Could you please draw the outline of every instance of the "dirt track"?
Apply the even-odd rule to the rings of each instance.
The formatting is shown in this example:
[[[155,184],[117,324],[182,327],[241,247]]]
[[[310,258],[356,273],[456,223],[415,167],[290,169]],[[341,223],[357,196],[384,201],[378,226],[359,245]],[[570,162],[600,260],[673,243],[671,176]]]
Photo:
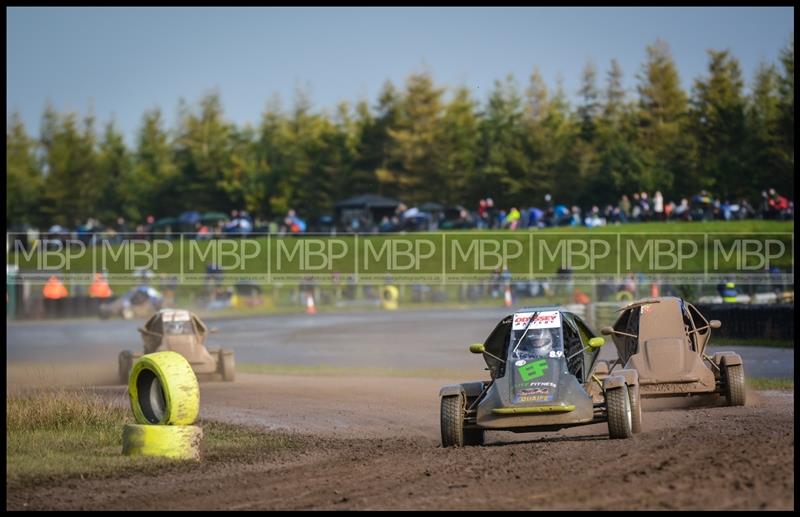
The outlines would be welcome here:
[[[438,446],[438,410],[435,391],[441,380],[411,379],[321,378],[247,375],[234,384],[212,383],[202,385],[203,416],[265,427],[292,429],[303,433],[303,450],[264,459],[239,458],[236,462],[205,464],[189,472],[168,472],[156,478],[141,475],[95,480],[75,480],[46,487],[27,488],[7,494],[7,508],[88,509],[441,509],[532,509],[753,508],[790,509],[794,506],[794,443],[793,392],[778,391],[750,393],[746,408],[712,407],[645,412],[643,433],[630,440],[608,440],[605,424],[573,428],[555,433],[487,433],[487,446],[446,450]],[[119,399],[122,388],[107,388],[101,390]]]
[[[204,463],[189,471],[168,471],[157,477],[121,473],[113,479],[75,480],[17,490],[6,495],[8,509],[443,509],[496,508],[517,509],[628,509],[695,508],[742,509],[749,508],[792,509],[794,505],[794,391],[749,392],[747,407],[705,407],[644,412],[643,433],[630,440],[608,440],[606,424],[572,428],[554,433],[487,432],[487,446],[461,449],[439,448],[438,388],[445,383],[481,378],[480,358],[463,353],[463,343],[473,337],[463,326],[456,341],[421,356],[414,346],[416,360],[449,365],[450,350],[472,360],[471,373],[463,378],[300,376],[239,374],[235,383],[201,383],[201,418],[240,423],[266,429],[284,429],[300,434],[302,449],[271,456]],[[113,384],[113,363],[84,365],[83,371],[72,370],[63,380],[70,384],[79,376],[93,384]],[[392,338],[399,341],[434,343],[442,337],[403,324],[406,333]],[[9,360],[7,386],[10,390],[37,379]],[[124,402],[123,386],[105,385],[93,389]],[[61,379],[58,367],[41,362],[39,374],[51,381]],[[351,343],[353,356],[369,343]],[[305,347],[298,345],[294,353],[302,359]],[[379,330],[367,328],[368,339]],[[293,343],[288,339],[283,345],[291,351]],[[8,348],[16,346],[9,337]]]

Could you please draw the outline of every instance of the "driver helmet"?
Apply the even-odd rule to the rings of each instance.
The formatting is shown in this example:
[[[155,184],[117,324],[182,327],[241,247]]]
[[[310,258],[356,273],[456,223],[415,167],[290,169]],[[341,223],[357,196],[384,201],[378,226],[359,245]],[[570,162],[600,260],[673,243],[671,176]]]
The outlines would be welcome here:
[[[545,329],[538,329],[530,333],[526,338],[528,342],[527,347],[530,351],[538,355],[549,352],[552,348],[553,342],[553,338],[550,332]]]

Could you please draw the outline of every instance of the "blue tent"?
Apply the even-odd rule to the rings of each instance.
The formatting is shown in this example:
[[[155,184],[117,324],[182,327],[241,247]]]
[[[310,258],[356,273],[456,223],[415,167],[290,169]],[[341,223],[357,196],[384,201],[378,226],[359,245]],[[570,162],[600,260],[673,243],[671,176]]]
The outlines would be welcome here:
[[[201,221],[201,216],[199,212],[195,211],[188,211],[183,213],[178,217],[178,221],[182,224],[186,224],[193,225]]]

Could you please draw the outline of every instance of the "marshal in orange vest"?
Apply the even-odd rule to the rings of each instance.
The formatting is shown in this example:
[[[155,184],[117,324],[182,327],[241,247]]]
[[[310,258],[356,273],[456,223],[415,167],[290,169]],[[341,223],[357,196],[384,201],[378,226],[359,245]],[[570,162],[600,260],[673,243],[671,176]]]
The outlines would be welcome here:
[[[108,298],[112,296],[112,291],[108,283],[102,274],[98,273],[94,275],[94,280],[89,289],[89,296],[93,298]]]
[[[43,291],[43,295],[45,299],[59,299],[68,297],[68,291],[62,282],[54,275],[50,277],[44,286]]]

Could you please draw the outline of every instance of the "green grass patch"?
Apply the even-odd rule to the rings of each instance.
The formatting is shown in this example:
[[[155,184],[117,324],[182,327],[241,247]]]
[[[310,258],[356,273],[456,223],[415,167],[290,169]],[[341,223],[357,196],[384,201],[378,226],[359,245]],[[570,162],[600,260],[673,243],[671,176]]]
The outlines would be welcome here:
[[[341,367],[326,365],[290,365],[243,363],[237,363],[236,368],[237,372],[274,375],[320,376],[341,377],[347,376],[366,377],[410,377],[433,378],[449,378],[464,375],[464,371],[438,368],[416,369],[402,369],[386,367]]]
[[[159,274],[182,275],[181,291],[195,293],[201,290],[207,262],[215,261],[232,274],[253,275],[263,287],[284,286],[293,288],[309,273],[328,283],[333,274],[349,275],[357,272],[362,282],[383,283],[389,273],[400,279],[408,273],[423,278],[419,283],[438,283],[445,276],[474,275],[473,279],[488,277],[506,257],[510,273],[519,276],[553,274],[566,258],[565,235],[571,237],[569,249],[577,253],[573,269],[584,273],[655,272],[660,273],[676,270],[686,273],[703,273],[708,268],[716,272],[734,272],[740,269],[740,262],[748,267],[760,264],[760,255],[753,257],[734,245],[741,239],[779,241],[784,251],[770,262],[784,269],[791,268],[793,221],[747,221],[681,222],[614,225],[599,228],[567,227],[513,231],[470,230],[450,232],[364,235],[357,238],[350,235],[285,237],[276,236],[216,241],[158,241],[163,245],[152,249],[146,243],[106,246],[75,250],[69,261],[69,273],[90,273],[97,267],[106,267],[111,274],[125,273],[145,263]],[[34,253],[27,257],[11,249],[6,263],[17,264],[23,272],[36,270],[42,257]],[[661,252],[681,254],[681,262],[652,263]],[[118,295],[136,283],[116,281],[112,276],[111,286]],[[591,245],[592,265],[583,264],[582,258]],[[714,260],[706,264],[705,244]],[[281,300],[280,291],[274,298],[277,306]],[[153,264],[149,263],[154,254],[160,258]],[[51,267],[61,262],[51,258]]]
[[[763,347],[786,348],[794,348],[794,341],[791,340],[756,338],[725,338],[713,337],[710,344],[713,346],[746,346]]]
[[[87,391],[41,391],[7,397],[7,488],[41,485],[73,479],[124,477],[145,473],[156,474],[165,470],[196,469],[201,467],[197,462],[148,457],[130,457],[122,455],[122,430],[125,423],[133,423],[130,408]],[[257,461],[301,446],[301,439],[287,433],[271,432],[213,421],[198,422],[204,431],[202,464],[236,461],[241,462]]]
[[[753,389],[760,390],[794,390],[794,379],[790,378],[750,378],[746,380],[747,385]]]

